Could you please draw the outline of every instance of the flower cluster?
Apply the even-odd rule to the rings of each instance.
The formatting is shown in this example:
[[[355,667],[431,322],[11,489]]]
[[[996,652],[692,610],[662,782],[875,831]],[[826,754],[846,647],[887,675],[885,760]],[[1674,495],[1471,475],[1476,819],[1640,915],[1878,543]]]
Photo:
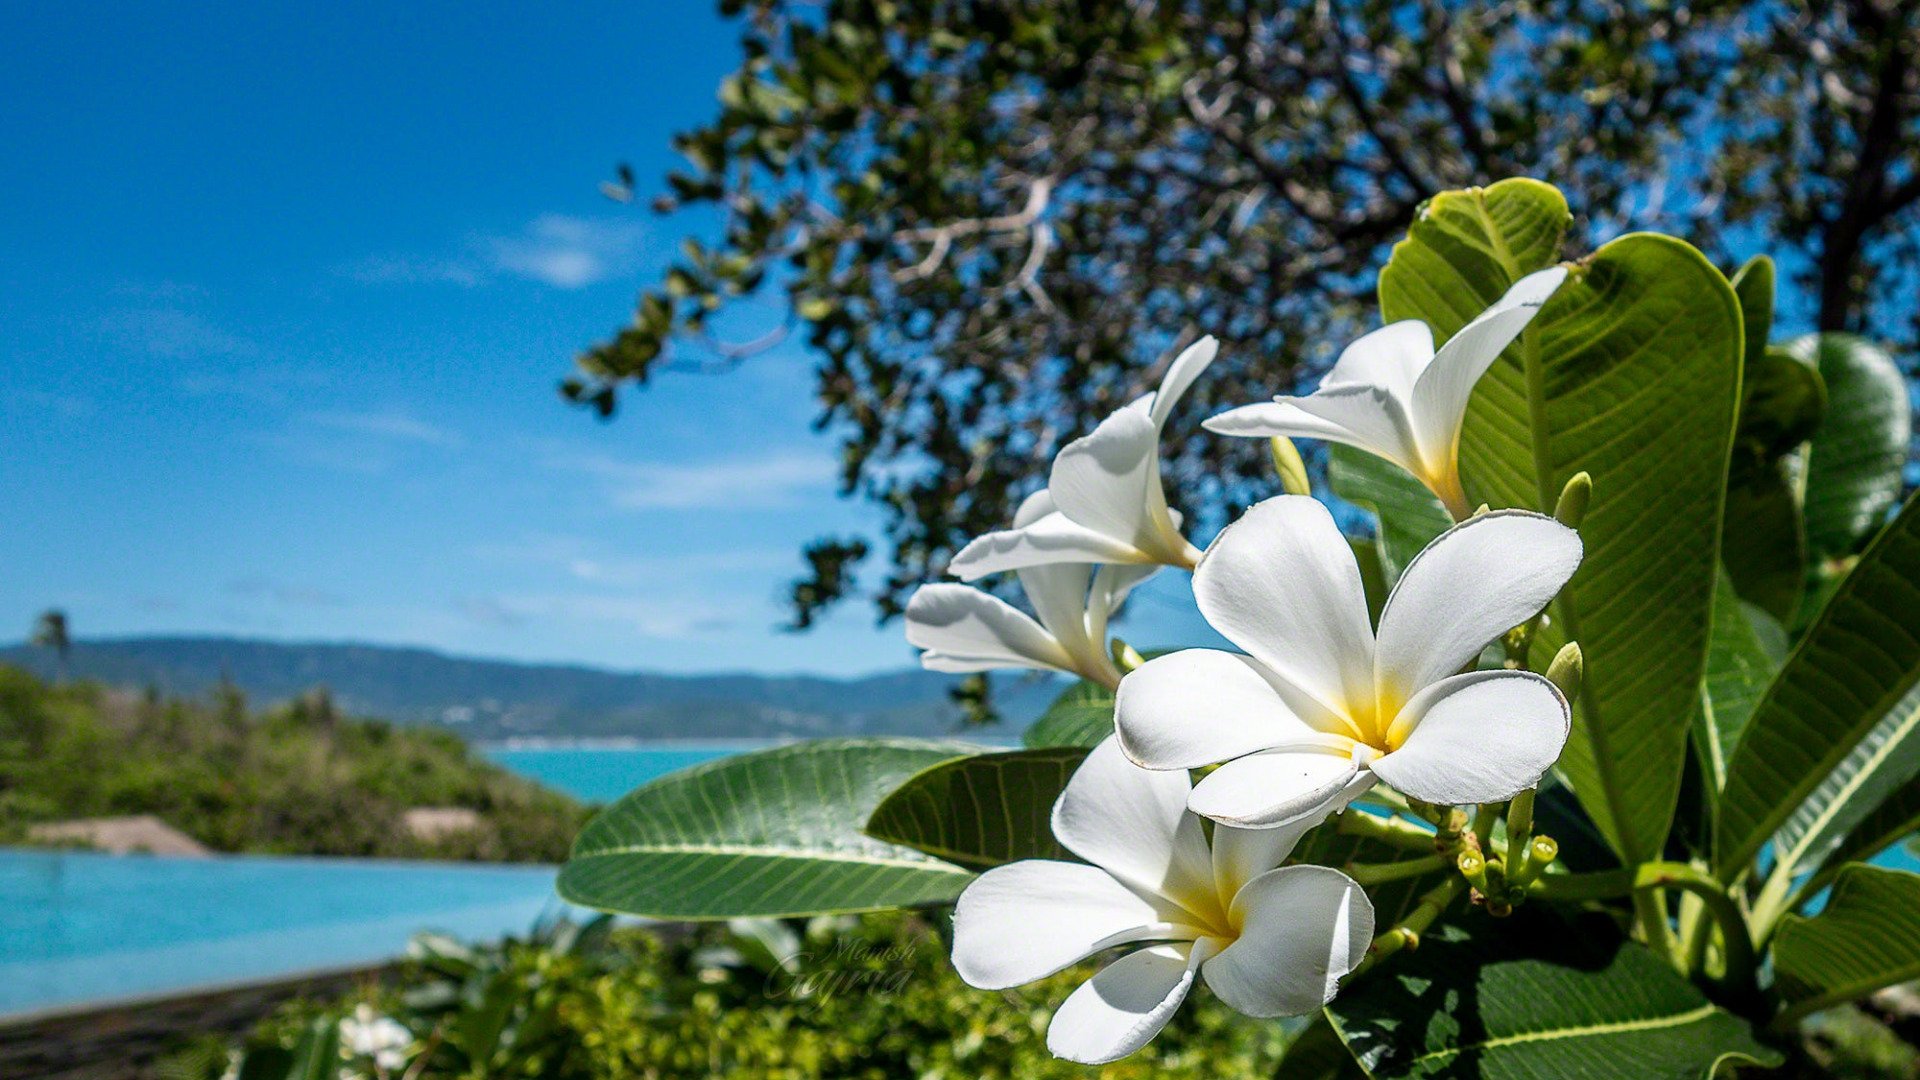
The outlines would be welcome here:
[[[1569,733],[1570,707],[1552,681],[1525,670],[1475,670],[1486,646],[1538,615],[1573,575],[1583,555],[1578,533],[1553,518],[1520,510],[1470,513],[1457,468],[1460,426],[1474,385],[1566,277],[1558,267],[1529,276],[1437,350],[1425,323],[1395,322],[1352,343],[1314,394],[1237,408],[1205,422],[1219,434],[1314,437],[1350,444],[1395,462],[1432,490],[1458,521],[1408,564],[1373,624],[1354,553],[1323,504],[1290,494],[1256,504],[1199,552],[1186,538],[1163,490],[1157,444],[1170,413],[1218,352],[1210,337],[1179,354],[1154,392],[1128,405],[1056,455],[1046,487],[1024,502],[1010,529],[981,537],[956,554],[950,569],[964,580],[1015,570],[1035,617],[973,586],[925,585],[908,605],[908,637],[935,671],[1052,668],[1116,688],[1115,734],[1090,753],[1053,808],[1055,839],[1085,863],[1027,860],[988,870],[964,892],[955,911],[954,964],[968,983],[990,990],[1026,984],[1118,945],[1134,947],[1071,995],[1053,1018],[1048,1044],[1059,1057],[1093,1064],[1138,1051],[1160,1030],[1199,977],[1229,1006],[1258,1017],[1305,1014],[1325,1004],[1367,952],[1374,931],[1372,906],[1359,884],[1335,868],[1285,863],[1302,836],[1378,783],[1433,806],[1500,803],[1534,787],[1559,757]],[[1124,670],[1108,647],[1107,624],[1129,590],[1164,565],[1190,569],[1200,612],[1239,652],[1191,648]],[[1195,785],[1188,770],[1214,767]]]

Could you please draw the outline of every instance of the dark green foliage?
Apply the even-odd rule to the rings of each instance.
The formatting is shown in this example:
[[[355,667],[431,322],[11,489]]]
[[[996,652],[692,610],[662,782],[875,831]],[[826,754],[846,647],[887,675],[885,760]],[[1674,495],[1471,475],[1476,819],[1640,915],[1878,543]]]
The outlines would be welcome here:
[[[0,843],[20,843],[34,823],[74,818],[151,813],[217,851],[534,861],[562,860],[585,815],[580,805],[483,761],[453,734],[342,718],[318,695],[263,714],[250,715],[235,693],[205,703],[111,690],[90,683],[54,688],[15,668],[0,665]],[[399,820],[406,809],[425,806],[467,807],[482,815],[482,828],[430,842],[409,837]]]
[[[1153,383],[1171,351],[1204,332],[1222,338],[1222,357],[1182,411],[1194,417],[1291,389],[1371,320],[1370,279],[1424,198],[1517,175],[1551,179],[1579,210],[1566,255],[1578,256],[1599,237],[1652,228],[1685,238],[1723,263],[1765,235],[1818,329],[1863,331],[1908,345],[1915,208],[1920,202],[1920,5],[1853,1],[1809,6],[1722,0],[1544,0],[1519,6],[1432,2],[1080,4],[1051,0],[727,0],[722,11],[743,17],[740,65],[719,87],[717,115],[674,141],[688,165],[658,186],[625,170],[613,193],[720,219],[639,295],[631,323],[584,353],[563,392],[607,416],[621,388],[672,370],[722,371],[774,343],[807,345],[764,362],[807,362],[817,373],[818,423],[841,439],[843,491],[875,502],[888,517],[879,537],[835,536],[812,545],[792,598],[798,625],[857,587],[891,617],[915,583],[937,576],[958,544],[1005,523],[1051,453]],[[1274,490],[1257,441],[1208,438],[1183,417],[1167,429],[1168,478],[1181,510],[1216,510]],[[884,573],[854,575],[869,549],[886,560]]]
[[[1505,922],[1476,913],[1463,916],[1431,935],[1417,952],[1349,988],[1327,1008],[1336,1030],[1372,1077],[1633,1077],[1642,1080],[1710,1080],[1720,1062],[1779,1064],[1780,1055],[1757,1039],[1747,1023],[1710,1003],[1701,991],[1644,947],[1626,940],[1604,916],[1586,916],[1570,922],[1531,906]]]
[[[1050,1013],[1092,969],[1086,965],[1021,990],[989,995],[966,986],[953,974],[941,939],[927,923],[909,916],[889,915],[856,919],[821,919],[803,928],[777,924],[705,927],[691,933],[559,928],[497,948],[467,949],[445,942],[423,941],[402,977],[373,993],[371,1003],[415,1034],[416,1080],[450,1080],[479,1075],[571,1080],[744,1078],[751,1080],[892,1080],[902,1077],[964,1077],[982,1080],[1081,1080],[1093,1071],[1053,1059],[1043,1044]],[[1098,1072],[1114,1080],[1251,1080],[1274,1075],[1287,1039],[1278,1024],[1239,1017],[1198,988],[1167,1030],[1140,1054]],[[291,1008],[247,1037],[248,1057],[281,1063],[318,1020],[350,1016],[364,998]],[[348,1076],[373,1076],[369,1062],[343,1059]],[[784,952],[768,952],[766,938],[782,939]]]

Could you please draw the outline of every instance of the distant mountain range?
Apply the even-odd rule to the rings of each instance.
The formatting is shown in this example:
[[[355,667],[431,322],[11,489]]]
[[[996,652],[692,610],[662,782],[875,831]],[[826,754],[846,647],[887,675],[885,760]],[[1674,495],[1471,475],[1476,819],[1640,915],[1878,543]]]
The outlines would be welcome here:
[[[119,686],[156,688],[179,697],[204,695],[227,678],[258,705],[282,702],[324,685],[342,712],[400,723],[442,725],[478,742],[517,738],[713,738],[893,734],[931,735],[953,731],[959,714],[947,696],[957,677],[911,669],[853,679],[746,674],[688,675],[619,672],[578,666],[530,664],[450,656],[427,649],[354,644],[291,643],[215,637],[142,637],[75,641],[69,661],[72,675]],[[1001,683],[995,701],[1012,732],[1037,715],[1062,685],[1058,680],[1008,679]],[[0,661],[50,676],[54,665],[48,650],[16,644],[0,649]]]

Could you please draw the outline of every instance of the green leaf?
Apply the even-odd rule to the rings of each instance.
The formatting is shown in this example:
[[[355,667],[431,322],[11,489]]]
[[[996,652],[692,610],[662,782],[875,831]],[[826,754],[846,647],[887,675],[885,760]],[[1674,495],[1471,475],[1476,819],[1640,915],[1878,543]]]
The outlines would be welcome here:
[[[1760,847],[1901,701],[1920,679],[1920,630],[1910,616],[1920,608],[1920,500],[1910,500],[1895,520],[1885,528],[1844,579],[1767,690],[1729,764],[1715,847],[1716,865],[1722,880],[1731,880],[1745,869]]]
[[[1068,687],[1024,733],[1022,741],[1029,748],[1058,747],[1076,747],[1091,749],[1113,733],[1115,700],[1113,691],[1095,682],[1084,680]]]
[[[1840,841],[1873,813],[1884,800],[1920,773],[1920,685],[1916,686],[1863,737],[1784,823],[1775,837],[1775,873],[1791,873],[1827,856]]]
[[[1729,279],[1742,310],[1745,345],[1745,362],[1750,366],[1765,354],[1773,326],[1776,288],[1776,269],[1772,258],[1758,254],[1750,259]]]
[[[1556,604],[1533,652],[1549,658],[1565,640],[1579,640],[1586,656],[1586,676],[1561,769],[1610,843],[1631,862],[1661,850],[1674,812],[1706,658],[1727,465],[1738,401],[1742,348],[1742,313],[1728,281],[1692,247],[1671,238],[1639,233],[1611,242],[1576,268],[1525,334],[1478,384],[1463,428],[1460,463],[1469,501],[1551,511],[1566,480],[1583,469],[1592,475],[1594,497],[1580,531],[1587,549],[1583,566]],[[1552,263],[1566,214],[1558,192],[1531,181],[1507,181],[1492,188],[1439,195],[1396,249],[1380,283],[1384,319],[1423,318],[1444,338],[1502,294],[1518,278]]]
[[[1886,796],[1843,838],[1827,856],[1820,874],[1824,876],[1829,869],[1845,863],[1870,859],[1895,843],[1920,830],[1920,779],[1913,779]],[[1920,687],[1904,698],[1896,711],[1920,711]]]
[[[1807,452],[1804,509],[1809,550],[1815,559],[1847,555],[1879,524],[1882,514],[1896,502],[1902,489],[1902,471],[1911,435],[1911,407],[1902,373],[1887,352],[1870,343],[1848,335],[1829,334],[1804,336],[1785,344],[1787,352],[1817,365],[1828,394],[1827,420],[1813,437]]]
[[[1519,277],[1556,263],[1572,214],[1558,189],[1531,179],[1508,179],[1491,186],[1438,194],[1420,209],[1406,239],[1396,244],[1378,282],[1383,320],[1422,319],[1432,327],[1437,344],[1450,337],[1495,300]]]
[[[1807,555],[1800,506],[1794,479],[1798,464],[1791,458],[1743,469],[1736,466],[1729,471],[1722,550],[1723,564],[1741,596],[1784,624],[1791,624],[1798,614],[1805,587]]]
[[[1780,1055],[1758,1041],[1742,1020],[1710,1003],[1692,984],[1643,947],[1625,940],[1608,918],[1589,915],[1572,922],[1532,904],[1503,921],[1473,912],[1426,935],[1415,953],[1397,955],[1376,974],[1343,991],[1326,1010],[1339,1033],[1369,1075],[1384,1080],[1408,1077],[1632,1077],[1636,1080],[1693,1080],[1710,1077],[1723,1061],[1779,1064]]]
[[[1053,837],[1050,810],[1086,754],[1085,749],[1056,747],[985,754],[941,763],[916,774],[885,798],[867,821],[867,835],[972,868],[983,869],[1022,859],[1072,859]]]
[[[1289,1080],[1364,1080],[1366,1074],[1359,1066],[1323,1014],[1316,1014],[1307,1025],[1293,1035],[1286,1047],[1280,1066],[1274,1075]]]
[[[735,756],[670,775],[639,788],[603,811],[584,829],[559,877],[559,895],[573,903],[604,910],[668,919],[710,919],[880,910],[953,900],[973,876],[963,868],[864,835],[859,828],[888,793],[928,766],[980,751],[969,744],[902,739],[830,739],[791,745]]]
[[[1339,444],[1329,444],[1329,480],[1334,492],[1348,502],[1372,511],[1376,519],[1380,566],[1389,585],[1398,579],[1399,574],[1418,552],[1454,523],[1439,499],[1399,466],[1361,450]]]
[[[1751,341],[1745,370],[1742,407],[1728,474],[1728,489],[1721,559],[1742,596],[1785,624],[1793,621],[1799,609],[1806,576],[1806,544],[1801,514],[1799,480],[1803,469],[1797,449],[1818,429],[1827,408],[1825,385],[1813,364],[1783,349],[1763,349],[1755,356]]]
[[[1772,952],[1778,991],[1788,1006],[1784,1021],[1833,1005],[1854,1000],[1885,987],[1920,977],[1920,874],[1853,863],[1840,871],[1825,909],[1812,918],[1786,915],[1774,939]]]
[[[1725,786],[1727,761],[1738,744],[1753,711],[1778,667],[1768,654],[1727,575],[1723,574],[1718,581],[1714,598],[1706,675],[1701,688],[1701,708],[1694,734],[1703,774],[1710,780],[1715,797]]]
[[[328,1016],[313,1019],[294,1047],[286,1080],[332,1080],[339,1075],[341,1058],[340,1054],[339,1021]]]

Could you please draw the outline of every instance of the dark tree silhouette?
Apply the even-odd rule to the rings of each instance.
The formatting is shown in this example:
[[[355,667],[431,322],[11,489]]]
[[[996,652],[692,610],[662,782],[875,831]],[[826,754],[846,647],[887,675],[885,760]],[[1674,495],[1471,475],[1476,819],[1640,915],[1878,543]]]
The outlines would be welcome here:
[[[1810,5],[1639,0],[1534,0],[1524,3],[1357,0],[1081,4],[1050,0],[832,0],[824,4],[727,0],[721,10],[743,17],[742,66],[721,85],[718,117],[675,140],[690,166],[668,177],[657,211],[710,206],[722,220],[640,297],[633,324],[582,356],[565,395],[610,416],[622,387],[667,371],[724,371],[784,340],[802,342],[816,366],[820,426],[842,438],[842,490],[884,508],[886,575],[864,582],[855,571],[878,545],[853,535],[813,543],[792,596],[796,626],[841,597],[865,592],[887,618],[970,537],[1003,524],[1057,447],[1154,383],[1161,364],[1203,332],[1223,339],[1223,358],[1184,408],[1194,415],[1286,390],[1321,366],[1372,311],[1372,275],[1429,194],[1518,174],[1540,176],[1567,190],[1587,239],[1645,226],[1689,237],[1731,269],[1735,256],[1768,249],[1811,299],[1801,328],[1856,328],[1910,344],[1915,251],[1914,202],[1920,199],[1920,3],[1859,1]],[[1244,502],[1265,479],[1264,448],[1173,424],[1166,447],[1171,490],[1200,506]],[[630,200],[636,180],[624,167],[609,193]]]

